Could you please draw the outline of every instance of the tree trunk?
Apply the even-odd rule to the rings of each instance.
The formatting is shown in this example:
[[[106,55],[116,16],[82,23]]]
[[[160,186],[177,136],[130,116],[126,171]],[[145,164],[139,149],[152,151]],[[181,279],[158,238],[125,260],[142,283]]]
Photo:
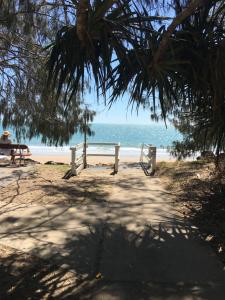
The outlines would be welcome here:
[[[81,42],[82,46],[85,46],[87,38],[88,38],[87,31],[88,33],[88,19],[89,9],[91,8],[90,4],[90,0],[79,0],[78,6],[77,9],[77,13],[76,28],[78,37]],[[95,12],[95,16],[96,20],[103,18],[108,10],[116,3],[119,1],[117,0],[105,0],[101,5],[99,9]]]
[[[90,6],[90,4],[89,0],[79,0],[77,11],[76,28],[78,37],[81,42],[81,45],[84,46],[86,42],[87,36],[87,30],[88,14]]]

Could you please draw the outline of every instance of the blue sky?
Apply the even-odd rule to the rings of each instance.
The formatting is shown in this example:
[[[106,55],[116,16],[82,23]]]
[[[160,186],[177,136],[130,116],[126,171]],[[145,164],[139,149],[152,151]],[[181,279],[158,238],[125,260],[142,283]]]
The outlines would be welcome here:
[[[138,109],[138,115],[135,106],[132,112],[131,106],[127,107],[129,99],[127,94],[122,98],[116,101],[110,108],[104,104],[104,99],[101,98],[98,103],[95,95],[91,93],[91,94],[85,96],[85,102],[90,103],[89,108],[95,110],[97,114],[94,120],[94,123],[110,123],[115,124],[113,123],[122,124],[148,124],[152,123],[150,116],[150,110],[145,110],[141,107]]]

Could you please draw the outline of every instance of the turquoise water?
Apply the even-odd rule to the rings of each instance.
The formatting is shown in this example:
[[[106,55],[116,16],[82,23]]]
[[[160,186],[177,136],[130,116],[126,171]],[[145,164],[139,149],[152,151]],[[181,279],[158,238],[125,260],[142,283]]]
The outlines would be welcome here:
[[[164,124],[154,123],[156,124],[142,125],[133,125],[121,124],[117,125],[111,124],[93,124],[93,129],[95,132],[95,136],[89,138],[90,141],[119,142],[121,143],[121,146],[128,147],[138,147],[142,142],[146,143],[153,144],[158,147],[163,148],[171,145],[174,140],[182,138],[178,131],[176,131],[174,127],[170,126],[166,128]]]
[[[140,154],[140,147],[142,143],[151,144],[157,147],[157,157],[165,158],[169,158],[169,154],[166,148],[172,145],[173,140],[181,140],[182,137],[177,130],[171,125],[166,128],[164,123],[151,123],[147,125],[107,124],[92,124],[92,128],[96,135],[88,138],[88,142],[113,142],[117,143],[120,142],[121,146],[120,151],[120,155],[129,157],[134,156],[138,157]],[[75,134],[72,138],[69,144],[62,147],[55,147],[41,144],[41,138],[35,138],[31,140],[25,140],[20,142],[28,145],[33,155],[53,156],[57,155],[70,157],[70,146],[73,146],[83,141],[83,136],[79,134]],[[88,150],[92,153],[114,153],[114,147],[106,146],[89,146]],[[7,129],[11,131],[12,135],[11,139],[16,143],[17,141],[13,135],[13,130]]]
[[[122,147],[139,147],[141,143],[145,143],[152,144],[160,148],[165,148],[171,145],[174,140],[180,140],[183,138],[179,133],[174,127],[170,125],[166,128],[164,123],[152,123],[147,125],[125,124],[92,124],[92,128],[95,133],[93,137],[88,137],[89,142],[120,142]],[[31,140],[27,140],[23,141],[23,142],[32,146],[41,146],[41,138],[35,138]],[[79,134],[75,134],[72,138],[69,145],[74,145],[78,143],[83,141],[83,136]],[[12,139],[16,141],[12,131]]]

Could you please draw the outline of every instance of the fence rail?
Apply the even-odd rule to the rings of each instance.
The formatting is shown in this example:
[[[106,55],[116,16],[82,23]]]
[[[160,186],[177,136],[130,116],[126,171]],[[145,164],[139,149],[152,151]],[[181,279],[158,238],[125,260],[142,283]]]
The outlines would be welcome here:
[[[73,147],[70,147],[71,150],[74,150],[72,149],[77,150],[83,149],[83,147],[84,143],[80,143],[75,146]]]
[[[83,161],[83,156],[84,158],[83,154],[78,158],[76,159],[75,164],[78,165],[82,163]]]
[[[114,172],[117,173],[119,169],[120,153],[120,144],[118,143],[92,142],[94,143],[81,143],[71,147],[71,166],[72,174],[77,175],[86,167],[87,157],[98,157],[102,156],[109,157],[114,157],[115,161],[114,166]],[[156,147],[150,144],[143,143],[141,147],[140,163],[141,163],[145,171],[149,176],[149,170],[154,173],[156,166]],[[89,146],[114,146],[114,153],[88,153]],[[79,151],[82,150],[82,153]]]
[[[97,146],[114,146],[118,145],[118,143],[108,142],[101,142],[103,143],[99,142],[89,142],[88,145],[94,146],[92,145]]]
[[[105,143],[97,142],[95,143],[81,143],[74,146],[70,147],[71,153],[71,166],[72,174],[77,176],[86,165],[87,157],[100,157],[98,156],[115,157],[114,172],[117,173],[119,169],[119,162],[120,158],[119,156],[120,148],[120,144],[118,143]],[[88,146],[114,146],[114,152],[113,154],[103,153],[87,153]],[[77,151],[81,149],[83,149],[83,152],[77,158]]]
[[[97,156],[96,157],[102,156],[109,157],[113,157],[116,155],[114,154],[99,153],[97,154],[98,153],[93,153],[91,154],[87,154],[87,156],[93,157]]]

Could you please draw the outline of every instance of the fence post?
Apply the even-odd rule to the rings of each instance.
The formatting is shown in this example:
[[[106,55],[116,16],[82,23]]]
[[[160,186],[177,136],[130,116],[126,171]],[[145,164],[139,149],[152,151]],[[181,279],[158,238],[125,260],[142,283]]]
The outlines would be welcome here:
[[[147,155],[149,159],[148,162],[147,168],[150,168],[152,165],[152,145],[150,144],[148,144],[148,155]]]
[[[140,162],[143,163],[143,155],[144,143],[142,143],[141,148]]]
[[[76,175],[76,166],[75,162],[76,158],[76,147],[72,147],[70,148],[71,152],[71,166],[72,174]]]
[[[156,147],[155,146],[151,146],[150,145],[149,150],[151,149],[151,163],[152,171],[155,171],[156,167]]]
[[[117,173],[119,169],[119,160],[120,160],[119,156],[120,144],[119,144],[115,146],[115,165],[114,169],[115,173]]]
[[[83,145],[83,159],[84,169],[87,168],[87,142],[85,141]]]

